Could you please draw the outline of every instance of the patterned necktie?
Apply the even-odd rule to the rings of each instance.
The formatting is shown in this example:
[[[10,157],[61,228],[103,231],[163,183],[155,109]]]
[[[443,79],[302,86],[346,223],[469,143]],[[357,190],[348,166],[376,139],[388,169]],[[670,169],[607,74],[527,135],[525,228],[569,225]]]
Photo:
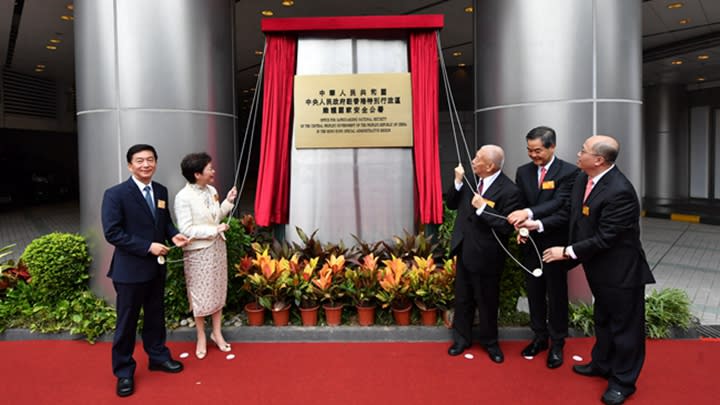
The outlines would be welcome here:
[[[545,167],[544,166],[541,168],[540,175],[538,186],[541,190],[542,188],[542,184],[543,182],[547,171]]]
[[[588,179],[585,190],[583,202],[585,202],[591,192],[593,186],[593,182],[592,178],[588,178]]]
[[[483,191],[483,181],[481,178],[477,186],[477,193],[478,195],[482,195]]]
[[[150,195],[151,190],[150,186],[146,185],[143,189],[146,202],[152,214],[153,218],[155,217],[155,210],[151,194]]]

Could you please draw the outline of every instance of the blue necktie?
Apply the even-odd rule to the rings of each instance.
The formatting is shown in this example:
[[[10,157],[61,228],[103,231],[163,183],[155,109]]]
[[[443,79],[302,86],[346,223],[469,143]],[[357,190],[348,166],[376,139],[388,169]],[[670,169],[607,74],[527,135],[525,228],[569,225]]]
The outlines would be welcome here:
[[[146,202],[152,214],[153,218],[155,217],[155,210],[151,194],[150,195],[151,190],[150,186],[145,186],[143,189]]]

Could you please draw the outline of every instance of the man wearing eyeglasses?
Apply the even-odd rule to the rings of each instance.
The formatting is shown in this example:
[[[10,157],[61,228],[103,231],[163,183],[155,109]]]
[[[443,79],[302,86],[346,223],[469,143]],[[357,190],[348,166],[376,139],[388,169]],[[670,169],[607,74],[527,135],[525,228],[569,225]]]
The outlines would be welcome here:
[[[605,404],[620,404],[636,391],[636,382],[645,359],[645,334],[644,301],[645,285],[655,282],[646,259],[640,239],[640,204],[633,185],[615,165],[620,146],[617,140],[608,135],[596,135],[587,139],[577,155],[577,165],[581,170],[572,189],[569,204],[553,216],[540,220],[528,220],[522,224],[530,229],[550,229],[569,224],[569,245],[550,247],[543,252],[543,261],[549,263],[577,258],[582,264],[594,298],[595,343],[592,350],[592,360],[586,364],[573,366],[573,371],[584,376],[606,378],[609,384],[601,399]]]
[[[526,208],[514,211],[508,217],[508,222],[515,225],[529,219],[541,219],[553,214],[564,205],[569,196],[579,170],[576,166],[555,156],[556,134],[552,128],[542,126],[531,129],[526,136],[527,152],[531,162],[519,167],[516,172],[515,183],[521,191],[527,204]],[[549,348],[546,364],[548,368],[554,369],[563,365],[563,348],[568,332],[568,297],[567,274],[574,262],[566,261],[546,265],[540,278],[525,272],[527,294],[530,313],[530,325],[534,335],[533,339],[520,353],[526,357],[532,357]],[[541,260],[538,253],[549,247],[567,244],[568,231],[566,226],[541,233],[535,232],[531,235],[535,243],[520,243],[523,265],[530,270],[540,268]]]

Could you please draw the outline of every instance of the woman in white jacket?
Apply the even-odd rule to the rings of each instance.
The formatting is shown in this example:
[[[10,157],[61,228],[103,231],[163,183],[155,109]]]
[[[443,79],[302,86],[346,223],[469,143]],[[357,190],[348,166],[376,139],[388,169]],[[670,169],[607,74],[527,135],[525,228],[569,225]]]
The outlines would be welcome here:
[[[235,186],[229,191],[226,198],[221,204],[216,190],[211,184],[214,180],[214,170],[211,163],[211,157],[205,152],[190,154],[184,157],[181,163],[181,170],[188,183],[174,198],[174,209],[178,230],[190,239],[189,243],[183,247],[184,255],[184,271],[186,280],[188,300],[194,316],[197,331],[196,356],[200,360],[206,356],[207,348],[204,318],[210,314],[212,321],[212,331],[210,337],[222,352],[229,352],[231,347],[224,338],[221,331],[222,313],[227,294],[227,259],[224,232],[229,228],[228,224],[220,222],[233,208],[237,192]]]

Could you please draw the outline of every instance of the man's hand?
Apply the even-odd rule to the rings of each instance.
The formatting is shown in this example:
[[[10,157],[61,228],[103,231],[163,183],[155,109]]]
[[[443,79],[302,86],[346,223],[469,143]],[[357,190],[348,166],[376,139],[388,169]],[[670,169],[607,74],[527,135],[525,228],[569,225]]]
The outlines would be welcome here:
[[[163,244],[155,242],[152,242],[150,248],[150,253],[151,253],[156,256],[164,256],[168,253],[169,249],[168,247]]]
[[[229,229],[229,225],[226,223],[222,223],[216,226],[218,227],[216,228],[218,233],[224,232],[228,230]]]
[[[172,238],[172,242],[178,247],[182,247],[186,245],[189,241],[189,239],[184,235],[180,233],[178,233]]]
[[[521,210],[516,210],[510,213],[507,218],[509,223],[512,225],[517,227],[517,225],[527,220],[529,216],[527,211],[524,209],[519,209]]]
[[[560,246],[554,246],[556,247],[551,247],[547,249],[543,252],[543,262],[550,263],[556,261],[564,260],[568,259],[564,255],[564,247]]]
[[[455,178],[455,182],[458,183],[462,183],[465,173],[464,168],[463,168],[461,163],[459,163],[457,167],[454,170]]]
[[[237,196],[237,190],[235,186],[233,186],[229,191],[226,197],[226,200],[232,204]]]
[[[529,232],[530,231],[535,231],[539,229],[540,225],[540,221],[538,220],[526,220],[514,225],[516,229],[523,228],[527,228]]]
[[[471,202],[472,206],[476,208],[477,209],[483,208],[486,204],[484,199],[480,195],[476,193],[473,197]]]

